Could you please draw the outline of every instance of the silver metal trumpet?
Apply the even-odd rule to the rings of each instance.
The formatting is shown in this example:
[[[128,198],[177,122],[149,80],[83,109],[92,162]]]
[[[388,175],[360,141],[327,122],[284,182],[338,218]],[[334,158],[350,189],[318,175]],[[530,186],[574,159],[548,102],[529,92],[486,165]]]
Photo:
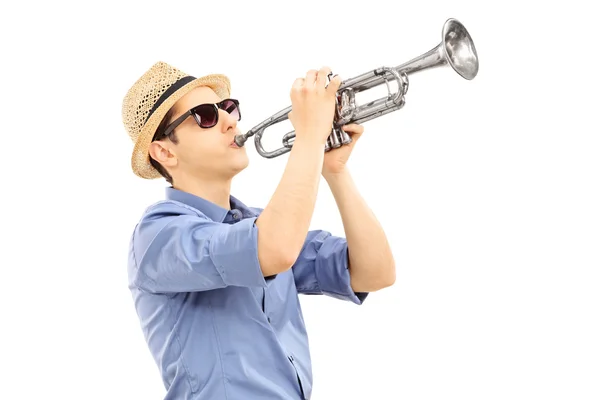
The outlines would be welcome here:
[[[331,133],[325,147],[325,152],[351,142],[350,136],[340,128],[350,123],[362,123],[400,109],[405,105],[405,95],[408,89],[408,75],[430,68],[449,65],[464,79],[471,80],[477,75],[479,68],[478,56],[472,39],[465,27],[457,20],[452,18],[447,20],[443,26],[441,43],[437,46],[424,54],[394,68],[386,67],[381,67],[342,82],[337,92],[335,115]],[[271,116],[244,134],[237,135],[234,140],[238,146],[243,146],[249,137],[255,136],[255,145],[258,153],[265,158],[273,158],[291,151],[296,131],[289,132],[283,136],[283,147],[272,151],[266,151],[261,142],[265,129],[273,125],[288,119],[288,115],[292,110],[291,106]],[[388,95],[361,106],[356,105],[355,94],[383,84],[387,84]],[[395,80],[399,89],[394,93],[390,92],[389,80]]]

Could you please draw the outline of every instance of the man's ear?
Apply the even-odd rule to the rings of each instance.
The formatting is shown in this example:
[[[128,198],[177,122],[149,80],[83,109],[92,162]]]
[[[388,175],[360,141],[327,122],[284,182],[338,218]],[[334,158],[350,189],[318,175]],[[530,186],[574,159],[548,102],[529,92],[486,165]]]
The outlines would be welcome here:
[[[165,142],[159,141],[155,141],[150,144],[149,149],[149,154],[153,159],[157,161],[161,164],[166,167],[172,167],[176,165],[177,161],[175,154],[171,151],[169,147]]]

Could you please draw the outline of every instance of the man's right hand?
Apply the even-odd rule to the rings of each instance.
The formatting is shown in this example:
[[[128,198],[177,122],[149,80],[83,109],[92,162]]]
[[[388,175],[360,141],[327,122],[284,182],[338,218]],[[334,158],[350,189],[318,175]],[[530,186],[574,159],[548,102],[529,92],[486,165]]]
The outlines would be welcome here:
[[[295,141],[316,141],[317,143],[325,145],[327,139],[331,132],[335,111],[335,101],[336,93],[341,83],[341,79],[337,75],[327,84],[328,80],[327,76],[331,71],[329,67],[323,67],[319,71],[315,70],[308,71],[305,78],[299,78],[295,80],[290,92],[290,96],[292,103],[292,110],[288,115],[296,133]]]

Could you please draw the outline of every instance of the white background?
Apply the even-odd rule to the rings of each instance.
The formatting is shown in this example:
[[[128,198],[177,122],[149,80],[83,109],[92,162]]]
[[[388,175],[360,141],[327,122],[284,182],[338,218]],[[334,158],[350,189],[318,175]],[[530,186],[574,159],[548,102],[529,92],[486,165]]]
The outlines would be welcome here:
[[[131,143],[121,123],[121,101],[130,85],[155,62],[161,59],[191,74],[226,73],[232,79],[233,93],[242,103],[244,132],[289,104],[289,88],[297,76],[326,64],[346,79],[377,67],[399,65],[439,44],[444,20],[457,17],[473,36],[480,59],[480,73],[474,81],[463,80],[450,69],[436,69],[412,76],[405,109],[365,124],[366,131],[349,164],[355,181],[387,232],[397,262],[397,284],[373,295],[361,307],[324,297],[302,297],[314,364],[314,400],[351,399],[600,399],[600,182],[597,26],[591,3],[573,1],[554,5],[523,1],[489,3],[470,1],[361,2],[355,6],[338,1],[270,2],[220,2],[215,0],[188,2],[4,2],[1,7],[2,137],[2,308],[0,394],[1,399],[161,399],[165,389],[145,344],[126,284],[127,239],[145,207],[163,196],[165,181],[143,181],[130,172]],[[247,143],[251,164],[235,181],[232,193],[254,207],[266,205],[281,176],[287,157],[269,160],[259,157],[251,140]],[[343,228],[328,187],[323,184],[312,225],[341,236]]]

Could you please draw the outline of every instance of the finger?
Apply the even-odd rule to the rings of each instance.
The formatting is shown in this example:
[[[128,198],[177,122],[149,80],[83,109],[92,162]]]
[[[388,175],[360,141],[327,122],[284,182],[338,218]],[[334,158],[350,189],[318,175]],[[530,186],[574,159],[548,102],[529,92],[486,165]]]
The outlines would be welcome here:
[[[331,79],[326,89],[332,93],[333,93],[337,92],[340,86],[342,81],[340,76],[336,74]]]
[[[356,134],[361,135],[364,131],[364,127],[360,124],[348,124],[341,127],[346,132],[350,134]]]
[[[304,78],[300,77],[295,80],[290,91],[290,95],[294,96],[294,93],[298,94],[300,93],[302,88],[304,85]]]
[[[294,82],[292,86],[292,89],[297,89],[301,88],[304,84],[305,79],[301,77],[298,77]]]
[[[329,67],[325,66],[319,70],[317,77],[316,82],[317,87],[322,88],[326,87],[325,86],[328,82],[327,76],[331,73],[331,69]]]
[[[305,81],[305,85],[311,85],[315,83],[317,75],[318,72],[316,70],[312,69],[307,72]]]

